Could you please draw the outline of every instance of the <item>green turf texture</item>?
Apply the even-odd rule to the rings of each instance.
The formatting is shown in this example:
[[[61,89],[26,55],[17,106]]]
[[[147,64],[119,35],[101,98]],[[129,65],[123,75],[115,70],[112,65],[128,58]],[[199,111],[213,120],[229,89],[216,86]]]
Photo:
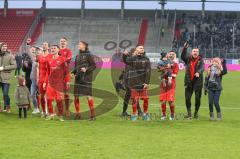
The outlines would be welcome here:
[[[200,120],[183,120],[181,119],[173,121],[160,121],[158,118],[148,122],[142,121],[133,122],[129,120],[124,120],[119,117],[122,106],[122,99],[120,98],[117,106],[109,112],[97,117],[97,121],[93,122],[86,120],[77,121],[73,120],[65,120],[63,123],[57,120],[51,121],[46,121],[37,115],[33,116],[30,111],[27,119],[18,120],[16,108],[14,104],[13,96],[11,95],[12,114],[0,113],[0,159],[26,159],[30,158],[39,159],[77,159],[88,158],[93,159],[97,158],[112,159],[158,158],[167,159],[211,159],[215,158],[220,159],[239,159],[240,157],[240,93],[240,72],[230,72],[223,78],[223,90],[220,102],[223,114],[223,121],[219,122],[215,121],[209,121],[208,101],[206,96],[203,95],[200,111]],[[176,105],[176,112],[179,117],[185,113],[183,78],[185,72],[180,72],[177,78]],[[94,83],[94,87],[115,93],[111,79],[111,74],[109,70],[101,70],[97,78]],[[149,112],[159,114],[159,107],[158,96],[151,96]],[[88,110],[86,99],[81,98],[81,110]],[[16,83],[16,79],[13,77],[10,94],[14,93]],[[100,99],[96,98],[96,106],[105,99]],[[127,111],[131,112],[131,105]],[[151,85],[151,87],[159,87],[156,85]],[[71,109],[74,110],[73,104]]]

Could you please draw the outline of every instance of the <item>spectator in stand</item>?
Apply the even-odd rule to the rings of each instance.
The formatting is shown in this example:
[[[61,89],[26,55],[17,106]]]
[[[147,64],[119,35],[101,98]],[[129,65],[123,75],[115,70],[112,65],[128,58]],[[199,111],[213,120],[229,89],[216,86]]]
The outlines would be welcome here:
[[[213,45],[213,49],[220,49],[224,51],[222,52],[228,52],[232,50],[233,46],[232,35],[233,37],[233,26],[235,26],[235,49],[236,49],[240,48],[240,36],[237,35],[240,33],[240,28],[236,19],[237,17],[235,13],[231,13],[223,15],[222,13],[218,13],[213,16],[207,15],[206,14],[206,18],[202,20],[201,17],[195,16],[190,16],[187,18],[185,18],[186,22],[186,24],[195,25],[196,27],[195,38],[193,32],[189,33],[190,37],[189,44],[193,47],[197,45],[201,50],[206,49],[212,49],[212,45]],[[183,37],[179,39],[179,32],[180,28],[186,27],[184,23],[179,23],[179,18],[176,22],[176,27],[175,34],[177,41],[177,42],[180,46],[185,42],[186,38],[185,32],[183,32]],[[210,42],[213,40],[213,43]]]
[[[161,36],[164,37],[165,30],[163,26],[161,28]]]

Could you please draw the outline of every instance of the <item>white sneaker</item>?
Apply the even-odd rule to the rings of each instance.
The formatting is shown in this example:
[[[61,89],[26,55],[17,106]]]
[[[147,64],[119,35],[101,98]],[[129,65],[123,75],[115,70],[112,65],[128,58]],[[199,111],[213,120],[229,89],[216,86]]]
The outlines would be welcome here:
[[[48,115],[45,113],[41,113],[41,118],[46,118]]]
[[[172,121],[175,119],[171,117],[170,118],[169,116],[169,120]]]
[[[171,114],[169,118],[170,122],[171,121],[175,119],[175,115],[173,114]]]
[[[36,109],[37,113],[40,113],[40,111],[37,107],[37,111]]]
[[[64,122],[64,121],[63,117],[58,117],[59,121]]]
[[[161,120],[166,120],[168,118],[166,116],[162,115],[161,118]]]
[[[33,110],[35,111],[32,112],[32,114],[36,114],[40,113],[39,109],[37,108]]]

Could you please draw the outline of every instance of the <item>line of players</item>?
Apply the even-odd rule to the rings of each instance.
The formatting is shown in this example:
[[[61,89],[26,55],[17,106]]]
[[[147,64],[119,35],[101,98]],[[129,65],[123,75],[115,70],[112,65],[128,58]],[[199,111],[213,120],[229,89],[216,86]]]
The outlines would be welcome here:
[[[47,42],[43,43],[42,49],[39,49],[36,60],[39,66],[39,70],[37,84],[40,95],[40,99],[38,100],[42,108],[43,116],[48,120],[52,120],[55,116],[52,103],[54,99],[57,104],[57,111],[56,113],[60,120],[63,121],[63,116],[70,117],[70,110],[69,112],[70,103],[69,92],[71,76],[70,67],[70,63],[72,56],[72,52],[68,47],[68,38],[62,37],[59,45],[52,45],[50,49]],[[143,108],[142,119],[147,121],[151,119],[148,113],[149,101],[149,88],[151,73],[151,66],[149,58],[145,54],[144,46],[139,45],[130,53],[126,50],[123,55],[123,61],[126,65],[127,74],[125,78],[126,89],[126,95],[124,101],[123,112],[123,116],[127,115],[127,106],[130,99],[132,100],[132,111],[131,120],[136,121],[138,118],[139,100],[143,100]],[[92,73],[96,67],[93,57],[90,53],[86,42],[80,41],[78,46],[79,52],[75,60],[75,65],[72,73],[75,75],[74,92],[74,103],[76,111],[75,119],[81,119],[79,96],[87,96],[90,113],[90,120],[95,120],[94,102],[92,95]],[[191,98],[194,91],[196,95],[195,100],[196,101],[195,106],[194,118],[198,119],[198,113],[200,105],[203,83],[204,62],[199,53],[199,48],[194,48],[189,57],[187,54],[187,49],[188,45],[186,42],[181,57],[186,65],[185,78],[184,82],[185,88],[185,96],[187,112],[185,118],[192,119],[191,106]],[[161,59],[158,68],[161,73],[160,94],[159,99],[161,102],[162,117],[160,119],[165,120],[167,116],[166,111],[166,104],[168,103],[170,107],[170,120],[174,120],[175,116],[175,101],[176,81],[175,79],[178,73],[178,64],[175,62],[176,54],[173,50],[166,54],[166,59]],[[210,97],[216,93],[221,92],[221,81],[222,75],[226,74],[226,67],[221,65],[221,62],[216,62],[219,64],[213,64],[215,68],[209,71],[209,82],[214,84],[214,88],[210,88],[208,83],[209,96],[209,101],[214,99]],[[221,119],[221,110],[218,108],[218,118]],[[46,100],[49,115],[46,117]],[[218,102],[215,102],[215,106],[220,108]],[[213,100],[219,102],[219,98]],[[210,78],[214,75],[214,79]],[[216,81],[215,82],[216,78],[220,80]]]
[[[71,77],[71,73],[73,73],[75,77],[75,85],[76,87],[80,85],[85,86],[86,89],[90,89],[90,91],[86,93],[78,94],[79,92],[74,92],[74,102],[76,110],[75,119],[81,119],[80,108],[80,103],[78,97],[84,95],[88,97],[88,102],[90,110],[90,120],[95,120],[94,103],[91,91],[91,85],[89,85],[90,80],[86,85],[85,81],[81,81],[78,84],[77,78],[83,74],[90,74],[96,68],[89,51],[88,50],[88,45],[86,42],[82,41],[79,42],[79,56],[77,54],[75,63],[74,70],[80,70],[71,72],[70,69],[70,64],[72,57],[72,51],[68,47],[68,39],[65,37],[61,37],[59,45],[52,45],[50,46],[48,42],[44,42],[42,47],[29,46],[30,51],[29,55],[32,61],[37,63],[37,78],[36,83],[32,80],[30,81],[26,76],[26,86],[31,85],[31,88],[36,87],[39,94],[36,99],[37,101],[34,107],[35,107],[33,114],[39,113],[38,105],[42,107],[42,117],[46,118],[46,120],[53,120],[56,114],[60,121],[64,121],[63,116],[70,117],[70,97],[69,93]],[[53,103],[54,99],[56,102],[56,113],[54,110]],[[79,57],[90,57],[85,60],[80,60]],[[32,93],[33,89],[31,89],[31,94],[34,95],[36,93]],[[31,72],[33,72],[35,68],[31,68]],[[90,65],[94,65],[93,67]],[[90,86],[90,88],[87,87]]]
[[[185,92],[185,99],[187,114],[183,117],[186,119],[192,119],[191,102],[191,98],[194,92],[195,94],[195,109],[193,118],[198,119],[199,117],[199,110],[201,102],[202,89],[204,85],[205,95],[208,93],[210,120],[214,120],[213,104],[215,106],[217,113],[217,120],[222,120],[222,115],[219,103],[221,91],[222,91],[222,78],[227,72],[226,61],[217,57],[212,59],[211,63],[207,70],[207,74],[203,85],[204,62],[203,59],[199,53],[199,48],[194,47],[188,56],[187,49],[189,45],[186,41],[181,54],[181,58],[185,64],[185,76],[184,80]],[[127,109],[129,101],[132,98],[132,107],[133,109],[131,117],[131,121],[137,121],[139,113],[141,115],[143,120],[150,121],[150,117],[148,113],[149,99],[148,92],[151,73],[151,67],[149,59],[145,54],[144,47],[140,45],[129,52],[125,50],[123,57],[123,62],[126,64],[125,71],[122,76],[124,86],[119,83],[119,82],[115,84],[117,92],[120,87],[124,88],[126,91],[124,99],[122,116],[128,116]],[[179,69],[178,63],[175,62],[176,54],[174,51],[170,51],[162,55],[157,67],[160,73],[160,87],[159,100],[161,103],[161,109],[162,113],[161,120],[167,120],[166,105],[169,104],[170,110],[169,120],[175,120],[175,103],[176,79]],[[143,100],[143,113],[139,106],[139,99]]]

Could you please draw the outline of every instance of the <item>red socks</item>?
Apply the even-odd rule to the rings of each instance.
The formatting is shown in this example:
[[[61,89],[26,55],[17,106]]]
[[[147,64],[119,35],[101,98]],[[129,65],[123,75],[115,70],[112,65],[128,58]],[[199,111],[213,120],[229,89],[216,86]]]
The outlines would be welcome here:
[[[88,102],[89,109],[91,114],[90,115],[91,117],[95,116],[94,107],[94,100],[93,99],[89,99]],[[76,113],[80,113],[80,102],[79,98],[76,98],[75,96],[74,102]]]
[[[139,99],[138,98],[134,98],[132,101],[132,112],[135,116],[137,113],[138,101]],[[143,99],[143,111],[144,113],[148,113],[149,101],[149,99]]]
[[[89,107],[90,111],[90,117],[95,117],[94,104],[94,103],[93,99],[89,99],[88,102]]]
[[[165,116],[166,116],[166,104],[164,103],[163,102],[161,106],[162,110],[162,115]]]
[[[143,107],[144,111],[144,113],[147,113],[148,111],[149,100],[148,99],[144,99]]]
[[[79,113],[80,111],[80,103],[79,98],[76,98],[75,96],[74,101],[74,102],[76,113]]]
[[[164,103],[163,102],[161,106],[162,110],[162,115],[165,116],[166,116],[166,104]],[[171,114],[174,114],[175,112],[175,105],[173,104],[170,105],[170,110]]]
[[[58,116],[63,116],[63,101],[62,100],[58,100],[57,103],[58,112]]]
[[[70,103],[69,94],[65,94],[64,97],[65,105],[66,111],[69,111]]]
[[[90,111],[92,109],[94,109],[94,103],[93,99],[89,99],[88,102],[89,107]]]
[[[132,112],[135,116],[137,114],[137,110],[138,98],[134,98],[132,101]]]
[[[174,114],[175,112],[175,108],[174,104],[171,104],[170,107],[171,114]]]
[[[41,100],[40,98],[42,109],[43,112],[46,113],[46,106],[45,99],[44,95],[42,95],[40,96]]]
[[[53,107],[52,103],[54,101],[51,99],[47,99],[47,101],[48,111],[50,115],[53,115]]]

